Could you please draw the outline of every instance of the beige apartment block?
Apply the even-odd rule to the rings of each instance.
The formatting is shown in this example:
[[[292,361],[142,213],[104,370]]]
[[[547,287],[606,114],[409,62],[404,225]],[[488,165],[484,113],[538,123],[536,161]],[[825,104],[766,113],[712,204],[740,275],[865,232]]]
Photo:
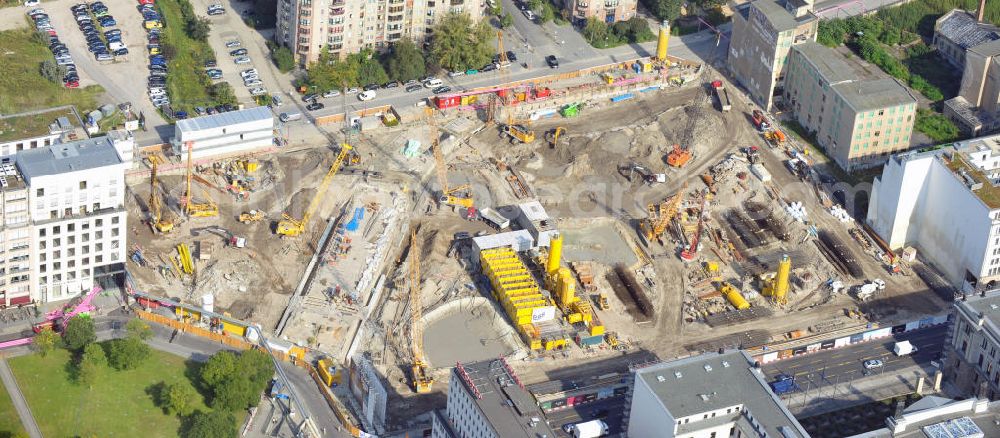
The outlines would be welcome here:
[[[756,0],[735,7],[728,64],[731,72],[756,103],[768,110],[781,99],[788,54],[792,46],[816,40],[819,19],[812,13],[812,1],[792,0]]]
[[[637,0],[564,0],[563,5],[565,10],[569,15],[575,24],[582,25],[591,17],[597,18],[609,24],[621,21],[626,21],[636,16],[637,4]]]
[[[299,65],[304,66],[317,60],[325,46],[334,56],[343,57],[366,48],[380,51],[388,49],[392,43],[408,37],[418,44],[422,44],[430,34],[438,20],[449,13],[466,13],[477,23],[486,15],[484,0],[279,0],[277,7],[277,27],[275,37],[277,43],[292,50]]]
[[[907,87],[892,78],[863,78],[834,51],[813,41],[793,46],[788,61],[787,72],[784,82],[784,99],[795,120],[816,137],[817,142],[838,165],[848,171],[875,166],[884,163],[890,154],[908,150],[918,101]]]

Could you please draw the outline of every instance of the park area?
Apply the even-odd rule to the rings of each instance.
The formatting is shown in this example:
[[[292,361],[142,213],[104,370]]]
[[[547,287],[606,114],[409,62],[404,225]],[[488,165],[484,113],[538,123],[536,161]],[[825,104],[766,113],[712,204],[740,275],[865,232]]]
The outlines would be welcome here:
[[[11,399],[5,387],[0,382],[0,438],[11,438],[24,433],[19,417],[14,407]]]
[[[4,54],[3,60],[0,64],[0,114],[9,114],[64,105],[75,105],[79,111],[89,111],[97,107],[99,97],[105,91],[99,86],[93,85],[77,89],[65,88],[62,83],[53,82],[44,78],[39,72],[42,61],[53,59],[46,42],[29,28],[24,27],[12,30],[0,31],[0,53]]]
[[[161,381],[181,382],[194,388],[187,376],[195,373],[197,366],[186,364],[184,358],[153,350],[146,365],[134,369],[118,371],[108,367],[100,368],[91,388],[77,383],[74,368],[71,364],[71,353],[64,349],[56,349],[43,356],[36,354],[12,358],[9,362],[42,433],[45,437],[175,437],[181,435],[182,417],[169,415],[156,405],[153,394]],[[0,430],[5,423],[4,399],[0,399]],[[197,400],[198,409],[205,410],[204,400]]]

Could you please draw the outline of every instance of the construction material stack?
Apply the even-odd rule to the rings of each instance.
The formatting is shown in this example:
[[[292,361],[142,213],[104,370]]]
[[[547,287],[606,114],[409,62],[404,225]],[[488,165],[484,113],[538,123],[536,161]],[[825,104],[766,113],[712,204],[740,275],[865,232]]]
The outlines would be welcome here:
[[[532,350],[560,348],[565,345],[565,340],[554,337],[543,339],[542,335],[544,326],[555,318],[555,308],[550,300],[542,294],[541,289],[524,263],[513,249],[508,247],[502,247],[480,251],[480,260],[483,272],[490,280],[494,297],[502,306],[521,335]]]

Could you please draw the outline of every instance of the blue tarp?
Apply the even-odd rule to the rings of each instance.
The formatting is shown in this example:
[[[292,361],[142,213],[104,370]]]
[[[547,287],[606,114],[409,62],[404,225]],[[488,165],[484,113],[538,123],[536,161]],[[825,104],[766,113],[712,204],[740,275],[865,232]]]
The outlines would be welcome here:
[[[364,213],[365,209],[362,207],[357,207],[354,212],[353,217],[351,221],[347,223],[345,227],[347,231],[355,231],[359,228],[360,224],[364,217]]]
[[[619,96],[612,97],[611,100],[613,102],[619,102],[633,98],[635,96],[631,93],[627,93]]]

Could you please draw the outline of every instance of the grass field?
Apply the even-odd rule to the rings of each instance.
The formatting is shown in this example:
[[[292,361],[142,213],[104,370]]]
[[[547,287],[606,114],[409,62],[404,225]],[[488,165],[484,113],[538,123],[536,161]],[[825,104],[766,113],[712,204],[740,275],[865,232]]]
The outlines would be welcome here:
[[[187,35],[184,28],[184,21],[178,0],[163,0],[156,3],[163,17],[164,22],[163,37],[164,44],[168,44],[176,48],[172,59],[168,58],[169,72],[167,76],[167,90],[173,111],[186,111],[193,114],[192,109],[196,106],[213,106],[218,105],[207,91],[211,83],[204,73],[204,62],[215,57],[211,48],[207,43],[194,40]]]
[[[63,438],[80,436],[115,437],[177,437],[182,423],[178,417],[168,415],[154,405],[149,390],[161,381],[191,382],[186,376],[190,371],[183,358],[154,350],[146,363],[137,370],[116,371],[106,367],[102,369],[91,389],[76,383],[71,376],[70,354],[66,350],[58,349],[44,357],[36,354],[9,359],[10,364],[44,437]],[[206,410],[199,401],[199,409]]]
[[[24,432],[23,428],[18,415],[14,407],[7,391],[3,384],[0,382],[0,438],[8,438],[19,432]]]
[[[79,89],[67,89],[60,83],[53,83],[43,78],[39,71],[41,61],[53,58],[46,45],[28,28],[12,30],[0,31],[0,53],[3,57],[0,63],[0,113],[9,114],[70,104],[75,105],[80,112],[94,110],[97,106],[98,98],[103,92],[102,87],[94,85]]]

